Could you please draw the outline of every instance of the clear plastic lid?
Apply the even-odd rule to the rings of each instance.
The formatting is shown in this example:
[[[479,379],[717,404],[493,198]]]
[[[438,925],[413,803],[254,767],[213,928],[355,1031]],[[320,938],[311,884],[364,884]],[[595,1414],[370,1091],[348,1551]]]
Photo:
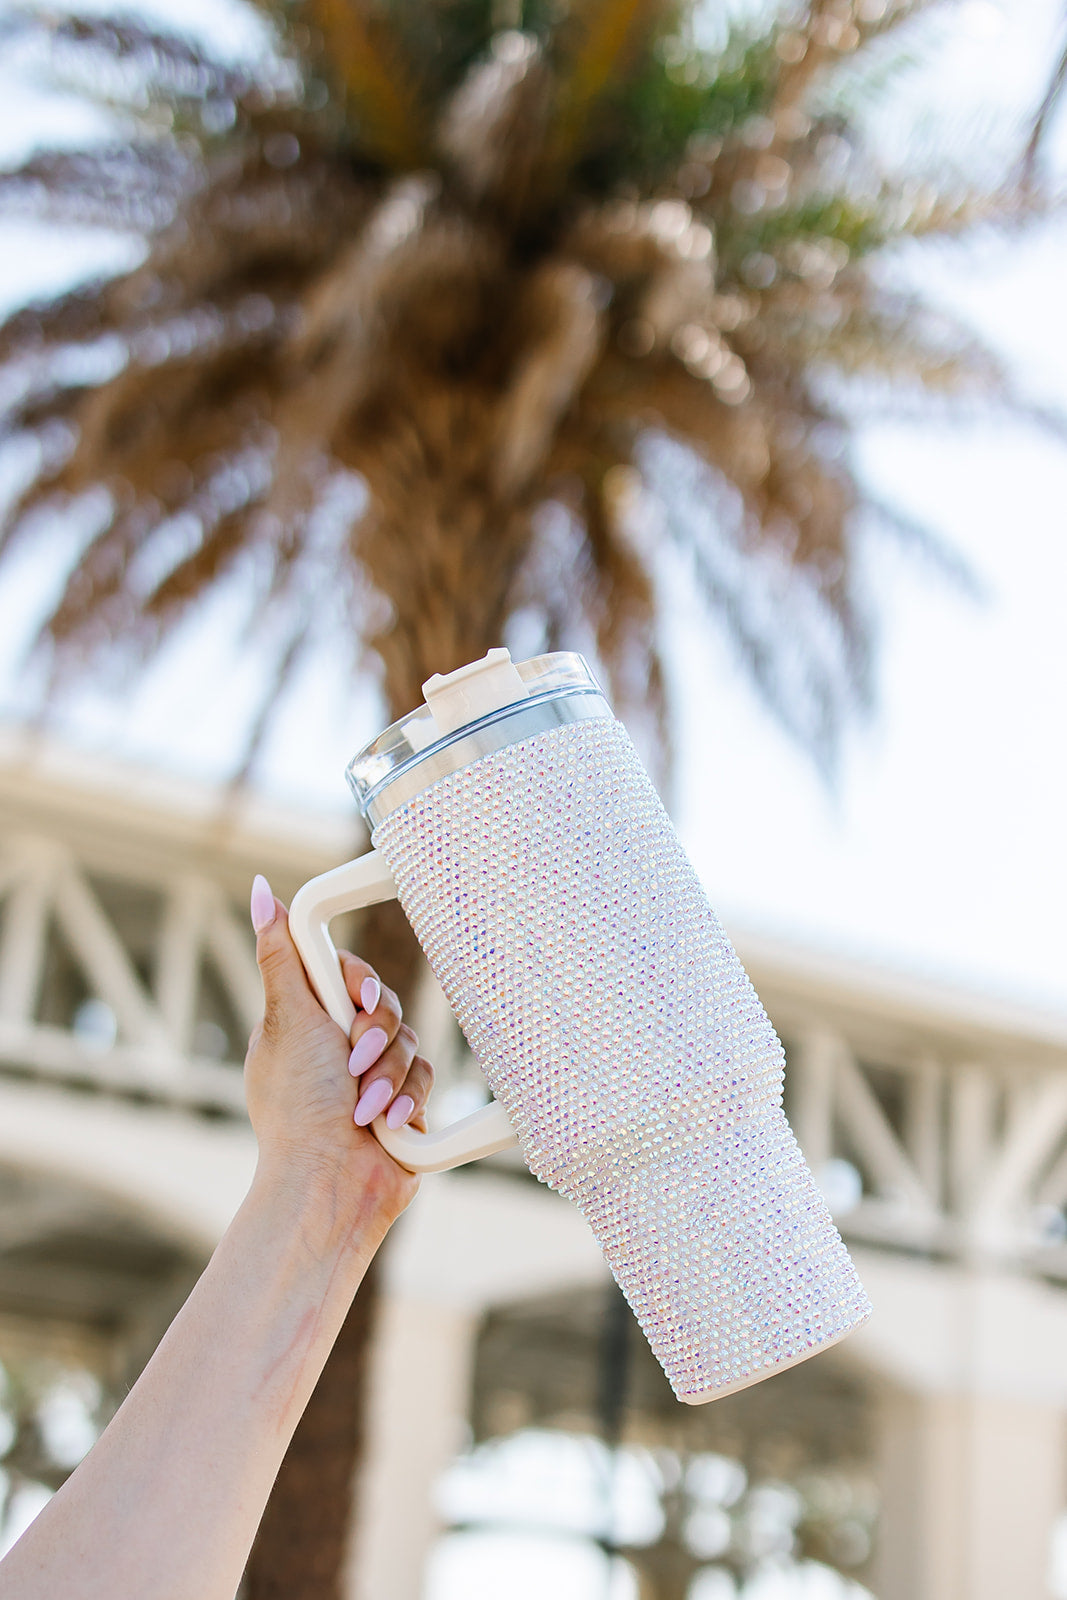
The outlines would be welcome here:
[[[448,733],[442,733],[429,704],[424,704],[392,725],[355,755],[346,770],[346,779],[363,812],[377,792],[410,765],[466,736],[470,731],[508,715],[518,707],[559,696],[580,693],[604,693],[584,658],[579,653],[557,652],[514,664],[527,693]]]

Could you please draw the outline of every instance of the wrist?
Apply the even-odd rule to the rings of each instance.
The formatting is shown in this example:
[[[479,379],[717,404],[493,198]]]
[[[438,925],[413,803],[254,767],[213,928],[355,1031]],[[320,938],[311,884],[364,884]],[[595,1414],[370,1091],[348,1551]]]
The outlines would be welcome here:
[[[268,1216],[279,1237],[291,1238],[316,1260],[348,1256],[364,1270],[377,1250],[396,1214],[379,1184],[355,1181],[352,1172],[334,1161],[314,1158],[306,1152],[261,1152],[247,1202]]]

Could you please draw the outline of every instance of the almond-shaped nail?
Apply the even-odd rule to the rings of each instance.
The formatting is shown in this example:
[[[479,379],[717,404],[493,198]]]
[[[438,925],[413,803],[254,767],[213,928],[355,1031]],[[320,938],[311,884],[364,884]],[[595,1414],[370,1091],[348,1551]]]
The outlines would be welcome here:
[[[381,994],[381,985],[377,977],[369,976],[362,983],[360,991],[360,1001],[362,1009],[368,1013],[373,1012],[377,1007]]]
[[[354,1115],[354,1122],[360,1126],[368,1126],[385,1108],[393,1094],[393,1087],[388,1079],[378,1078],[364,1091],[357,1104]]]
[[[276,913],[274,896],[269,884],[263,875],[258,874],[254,876],[250,899],[250,911],[253,928],[257,935],[273,922]]]
[[[397,1129],[406,1124],[414,1110],[414,1102],[411,1096],[404,1094],[398,1096],[390,1107],[386,1117],[387,1126],[391,1129]]]
[[[370,1029],[358,1039],[350,1054],[348,1068],[353,1077],[358,1077],[379,1059],[388,1042],[387,1035],[383,1029],[376,1027]]]

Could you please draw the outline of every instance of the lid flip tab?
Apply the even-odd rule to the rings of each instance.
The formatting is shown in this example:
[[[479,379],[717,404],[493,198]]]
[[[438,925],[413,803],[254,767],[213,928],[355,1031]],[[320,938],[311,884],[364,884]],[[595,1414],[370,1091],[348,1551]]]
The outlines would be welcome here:
[[[493,648],[483,658],[444,675],[435,674],[422,685],[425,700],[441,734],[445,735],[528,697],[526,684],[512,661],[508,648]]]

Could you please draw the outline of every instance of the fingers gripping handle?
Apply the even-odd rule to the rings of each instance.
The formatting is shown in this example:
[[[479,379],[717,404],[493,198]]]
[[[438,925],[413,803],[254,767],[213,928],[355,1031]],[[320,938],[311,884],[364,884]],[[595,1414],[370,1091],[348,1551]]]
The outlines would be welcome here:
[[[329,1015],[348,1035],[357,1010],[347,990],[337,953],[329,932],[329,923],[336,915],[395,898],[397,888],[387,865],[378,852],[373,851],[309,881],[295,894],[289,913],[289,927],[314,990]],[[406,1170],[420,1173],[446,1170],[515,1145],[516,1136],[501,1106],[494,1101],[439,1132],[424,1134],[410,1128],[388,1129],[384,1114],[372,1123],[373,1132],[385,1150]]]
[[[311,982],[321,1003],[333,1020],[348,1034],[356,1015],[356,1007],[347,990],[336,949],[329,932],[329,922],[343,911],[370,906],[396,897],[395,883],[384,861],[375,851],[310,880],[294,896],[289,913],[289,927]]]

